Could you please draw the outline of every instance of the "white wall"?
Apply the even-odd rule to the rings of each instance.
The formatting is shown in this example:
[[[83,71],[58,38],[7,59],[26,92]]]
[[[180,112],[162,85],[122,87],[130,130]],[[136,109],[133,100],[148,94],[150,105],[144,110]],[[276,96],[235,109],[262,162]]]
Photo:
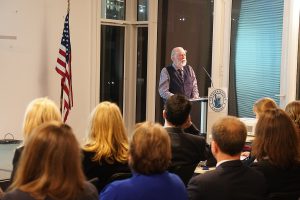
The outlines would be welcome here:
[[[13,35],[17,36],[17,40],[8,40],[0,39],[0,129],[0,138],[3,138],[4,134],[9,132],[14,134],[17,138],[21,139],[22,135],[21,131],[24,112],[28,103],[35,98],[43,96],[47,96],[55,101],[59,107],[60,89],[60,78],[55,70],[56,59],[60,43],[61,35],[63,30],[64,18],[67,12],[67,1],[55,0],[0,0],[0,35]],[[91,42],[91,2],[87,0],[71,0],[70,23],[70,29],[72,49],[72,68],[73,82],[74,106],[69,116],[67,123],[72,126],[78,139],[82,142],[88,117],[90,110],[90,88]]]

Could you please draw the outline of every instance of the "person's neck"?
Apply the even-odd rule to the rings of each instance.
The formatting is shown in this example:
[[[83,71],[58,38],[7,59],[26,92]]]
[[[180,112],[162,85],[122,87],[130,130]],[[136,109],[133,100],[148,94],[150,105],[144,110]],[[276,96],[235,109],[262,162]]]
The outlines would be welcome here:
[[[178,128],[182,128],[182,126],[176,126],[166,120],[165,119],[164,127],[171,127]]]
[[[172,64],[175,69],[179,69],[183,70],[183,66],[181,66],[175,65],[174,63]]]
[[[236,155],[232,156],[224,153],[222,152],[220,152],[216,155],[215,156],[218,163],[223,161],[230,160],[240,160],[240,153]]]

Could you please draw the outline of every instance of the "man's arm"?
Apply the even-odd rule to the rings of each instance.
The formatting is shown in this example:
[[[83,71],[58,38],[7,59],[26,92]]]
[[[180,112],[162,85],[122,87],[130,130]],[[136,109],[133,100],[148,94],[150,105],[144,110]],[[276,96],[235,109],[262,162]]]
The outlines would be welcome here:
[[[194,71],[190,65],[189,68],[189,69],[191,73],[191,77],[193,81],[192,97],[193,98],[199,98],[199,93],[198,88],[197,81]]]
[[[160,96],[164,99],[168,99],[170,96],[175,95],[169,91],[170,78],[168,72],[166,68],[164,67],[161,71],[159,84],[159,88],[158,86]]]

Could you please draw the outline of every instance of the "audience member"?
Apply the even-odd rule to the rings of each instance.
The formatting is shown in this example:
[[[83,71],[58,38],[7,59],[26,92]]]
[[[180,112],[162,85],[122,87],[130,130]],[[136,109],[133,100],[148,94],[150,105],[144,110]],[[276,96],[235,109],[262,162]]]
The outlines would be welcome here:
[[[188,121],[189,123],[189,119],[191,108],[191,103],[182,95],[178,95],[176,94],[169,97],[166,102],[164,111],[163,112],[163,116],[165,120],[165,127],[171,139],[172,157],[170,169],[174,168],[177,166],[183,166],[194,165],[192,173],[200,161],[204,161],[209,158],[210,152],[209,147],[203,137],[185,133],[183,129]],[[187,183],[188,181],[182,180]]]
[[[287,113],[292,120],[296,126],[298,133],[300,133],[300,101],[293,101],[288,104],[287,105],[285,108],[286,113]]]
[[[266,111],[270,109],[274,109],[278,107],[275,101],[272,99],[268,97],[264,97],[259,99],[254,103],[253,108],[253,112],[255,113],[256,117],[257,120],[261,114],[262,115],[265,111]],[[252,163],[254,162],[255,158],[251,153],[251,146],[249,151],[242,152],[242,156],[246,158],[243,161],[244,164],[248,166]]]
[[[204,138],[185,133],[183,129],[187,127],[186,123],[190,123],[190,119],[191,103],[183,95],[179,95],[175,94],[170,97],[166,102],[165,107],[163,112],[163,116],[165,120],[165,124],[164,126],[170,136],[171,140],[172,152],[172,164],[190,164],[197,163],[201,160],[206,160],[208,155],[206,142]]]
[[[38,98],[33,100],[27,107],[25,114],[23,125],[23,131],[22,129],[24,139],[23,141],[23,145],[16,149],[13,159],[13,168],[11,176],[11,181],[13,180],[15,172],[18,166],[19,159],[21,155],[24,148],[24,144],[26,144],[26,141],[33,131],[36,128],[42,124],[53,120],[61,122],[62,121],[60,112],[58,108],[55,103],[51,100],[45,97],[43,98]]]
[[[259,99],[254,103],[253,110],[253,111],[256,115],[256,118],[260,118],[258,117],[267,110],[277,108],[277,106],[276,102],[272,99],[268,97],[264,97]]]
[[[92,112],[90,118],[87,134],[87,141],[83,148],[83,162],[82,162],[85,175],[88,180],[95,178],[99,179],[96,184],[98,191],[100,191],[107,183],[110,177],[114,174],[120,172],[130,172],[128,164],[128,147],[129,149],[128,138],[126,133],[125,126],[123,120],[122,115],[119,108],[116,104],[108,102],[101,102]]]
[[[91,184],[85,181],[84,175],[82,171],[80,157],[80,148],[71,128],[67,125],[52,121],[44,124],[40,126],[26,138],[24,150],[21,157],[14,181],[3,198],[3,200],[12,200],[16,199],[21,200],[31,200],[42,199],[57,200],[61,199],[68,200],[89,200],[98,199],[97,189]]]
[[[129,164],[133,172],[133,176],[129,179],[114,182],[107,186],[100,195],[101,200],[157,200],[165,200],[169,199],[184,200],[188,199],[184,184],[181,181],[177,176],[166,171],[171,159],[171,152],[170,139],[165,129],[161,125],[148,122],[144,122],[136,126],[130,146],[129,160]]]
[[[258,161],[253,163],[252,167],[263,173],[266,179],[268,188],[268,192],[271,196],[279,193],[285,195],[293,195],[288,199],[298,199],[300,196],[300,184],[299,139],[296,129],[292,121],[284,111],[280,109],[273,109],[264,112],[259,118],[257,123],[255,132],[256,134],[253,144],[252,152]]]
[[[262,174],[241,163],[240,159],[240,155],[245,143],[247,132],[245,125],[241,121],[234,117],[226,117],[218,120],[212,127],[212,138],[211,149],[213,154],[217,160],[217,166],[215,170],[204,173],[206,174],[201,174],[192,178],[189,183],[187,188],[190,200],[220,199],[224,200],[241,199],[245,200],[248,199],[263,199],[266,192],[265,180]]]

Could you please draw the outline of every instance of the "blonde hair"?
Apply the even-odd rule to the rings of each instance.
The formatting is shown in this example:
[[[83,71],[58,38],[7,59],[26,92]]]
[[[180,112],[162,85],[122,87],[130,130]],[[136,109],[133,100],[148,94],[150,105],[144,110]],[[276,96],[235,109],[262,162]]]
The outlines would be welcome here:
[[[17,170],[15,179],[9,190],[18,189],[29,194],[36,199],[44,199],[47,197],[57,200],[59,199],[72,200],[77,198],[79,194],[83,191],[85,178],[81,166],[80,148],[71,128],[67,125],[56,121],[52,121],[39,126],[28,138],[27,143],[21,156],[19,166]]]
[[[274,109],[278,107],[275,101],[272,99],[268,97],[264,97],[259,99],[255,102],[255,103],[253,107],[253,111],[259,116],[267,110],[272,109]]]
[[[23,131],[24,141],[26,141],[28,136],[30,135],[33,130],[43,123],[46,122],[54,120],[62,122],[61,114],[58,108],[54,102],[46,97],[42,98],[38,98],[31,101],[27,107],[23,123]]]
[[[121,113],[119,108],[116,104],[109,102],[105,101],[97,105],[95,109],[92,112],[90,118],[88,130],[88,135],[86,144],[83,147],[84,150],[91,152],[95,152],[93,159],[95,161],[100,161],[103,159],[107,162],[111,164],[117,161],[122,163],[126,163],[128,159],[128,138],[126,132],[125,127]]]
[[[130,147],[130,159],[129,163],[133,170],[141,174],[152,174],[161,173],[165,171],[168,167],[171,161],[171,144],[169,136],[167,132],[161,125],[157,123],[147,122],[141,123],[136,125]]]
[[[285,110],[286,112],[293,121],[299,130],[300,126],[300,101],[293,101],[286,105]]]

